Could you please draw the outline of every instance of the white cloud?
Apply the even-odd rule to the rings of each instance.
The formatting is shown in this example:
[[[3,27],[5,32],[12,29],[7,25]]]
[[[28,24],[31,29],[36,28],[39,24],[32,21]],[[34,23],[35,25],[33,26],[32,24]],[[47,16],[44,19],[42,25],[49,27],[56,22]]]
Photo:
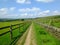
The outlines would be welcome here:
[[[35,16],[33,14],[23,13],[21,14],[19,14],[21,15],[17,17],[21,18],[34,18]]]
[[[25,16],[24,17],[29,15],[26,13],[23,14],[21,14],[21,16]]]
[[[49,2],[53,2],[55,0],[35,0],[38,2],[43,2],[48,3]]]
[[[30,8],[19,9],[19,12],[23,12],[24,14],[21,14],[24,16],[29,17],[27,16],[33,17],[44,16],[45,16],[50,13],[50,10],[48,10],[42,11],[40,8],[34,7]],[[27,12],[27,15],[24,15],[26,14]]]
[[[59,15],[60,13],[60,11],[57,10],[53,11],[47,10],[41,11],[43,10],[37,7],[28,8],[24,8],[16,10],[15,9],[17,8],[13,7],[9,7],[11,8],[0,8],[0,18],[4,17],[5,18],[29,18],[40,17],[53,15]],[[15,10],[16,12],[17,13],[14,12]]]
[[[50,10],[47,10],[42,12],[45,14],[46,14],[50,12]]]
[[[1,8],[0,11],[1,16],[2,15],[7,14],[8,10],[7,8]]]
[[[0,8],[0,15],[6,15],[10,12],[15,10],[15,7],[11,7],[9,8]]]
[[[40,11],[40,8],[34,7],[30,10],[35,11]]]
[[[0,8],[0,11],[7,11],[7,8]]]
[[[38,13],[38,17],[41,17],[49,15],[50,11],[51,10],[44,10],[46,11],[41,11]]]
[[[26,3],[26,4],[30,4],[32,3],[28,0],[16,0],[16,2],[21,4]]]
[[[13,10],[15,10],[15,7],[10,7],[10,8],[0,8],[0,18],[9,18],[9,17],[12,17],[13,14],[12,14],[14,11]],[[15,13],[14,14],[15,15]],[[10,15],[11,14],[11,15]]]
[[[37,13],[38,13],[42,10],[41,9],[36,7],[31,7],[33,8],[25,8],[17,10],[21,13],[22,13],[21,16],[26,17],[27,19],[27,17],[31,18],[32,17],[36,17]]]
[[[41,10],[42,9],[35,7],[31,7],[33,8],[25,8],[17,10],[20,12],[36,12]]]
[[[31,4],[31,1],[26,1],[26,4]]]
[[[11,11],[15,10],[16,7],[11,7],[10,9]]]
[[[24,0],[16,0],[17,3],[24,3],[26,1]]]
[[[60,13],[60,11],[56,10],[55,11],[54,10],[52,14],[55,15],[59,15]]]

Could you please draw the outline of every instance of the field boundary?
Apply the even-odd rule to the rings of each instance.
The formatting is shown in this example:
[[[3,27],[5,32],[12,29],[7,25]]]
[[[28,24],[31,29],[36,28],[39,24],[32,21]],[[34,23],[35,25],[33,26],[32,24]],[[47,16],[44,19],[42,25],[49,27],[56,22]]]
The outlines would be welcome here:
[[[60,39],[60,28],[55,27],[51,26],[41,23],[35,22],[38,24],[42,26],[47,29],[48,29],[48,31],[52,33],[59,39]]]
[[[9,28],[9,31],[4,32],[0,34],[0,37],[8,33],[11,33],[9,34],[10,36],[11,43],[9,44],[11,45],[21,36],[20,33],[20,27],[23,27],[24,28],[24,24],[25,25],[28,23],[26,22],[22,23],[21,23],[13,25],[7,26],[0,28],[0,30],[2,30],[8,28]],[[13,37],[14,39],[13,35],[13,31],[16,29],[18,29],[19,33],[18,31],[19,35],[16,37],[15,38],[13,41]],[[14,26],[18,26],[14,28],[13,29]],[[25,30],[28,28],[27,26]],[[29,22],[28,27],[30,24]],[[26,31],[22,32],[23,33]],[[23,30],[24,30],[24,29],[23,29]]]

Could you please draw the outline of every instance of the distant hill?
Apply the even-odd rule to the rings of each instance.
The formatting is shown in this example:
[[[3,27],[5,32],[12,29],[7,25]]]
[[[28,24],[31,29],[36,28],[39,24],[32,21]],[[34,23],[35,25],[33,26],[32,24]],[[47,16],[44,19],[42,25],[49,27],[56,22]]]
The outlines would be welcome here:
[[[57,16],[50,16],[46,18],[56,18],[54,19],[59,18],[60,18],[60,15],[55,15]]]
[[[43,17],[39,17],[36,19],[40,19],[38,18],[43,19],[48,18],[53,19],[51,18],[57,19],[55,18],[60,18],[60,15],[54,15],[56,16],[51,16]]]
[[[0,19],[0,22],[8,21],[9,22],[10,21],[21,20],[19,19]]]

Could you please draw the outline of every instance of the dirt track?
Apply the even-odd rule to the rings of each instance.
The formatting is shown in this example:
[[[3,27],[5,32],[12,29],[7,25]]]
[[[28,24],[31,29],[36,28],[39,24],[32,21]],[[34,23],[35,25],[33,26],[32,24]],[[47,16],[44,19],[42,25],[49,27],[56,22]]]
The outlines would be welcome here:
[[[31,36],[32,26],[31,24],[29,31],[26,39],[24,45],[30,45],[31,41]]]
[[[23,35],[18,41],[16,44],[17,45],[36,45],[36,43],[34,37],[33,25],[32,23],[31,25]]]

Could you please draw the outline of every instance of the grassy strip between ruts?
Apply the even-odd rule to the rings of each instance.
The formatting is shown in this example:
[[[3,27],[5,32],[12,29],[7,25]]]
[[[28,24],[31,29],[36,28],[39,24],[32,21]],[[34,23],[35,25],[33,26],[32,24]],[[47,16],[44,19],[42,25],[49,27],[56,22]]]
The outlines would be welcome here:
[[[34,26],[35,30],[34,28],[35,32],[35,36],[37,44],[38,45],[60,45],[60,41],[54,37],[55,36],[49,35],[51,34],[47,32],[46,29],[39,25],[35,23],[34,22]]]

